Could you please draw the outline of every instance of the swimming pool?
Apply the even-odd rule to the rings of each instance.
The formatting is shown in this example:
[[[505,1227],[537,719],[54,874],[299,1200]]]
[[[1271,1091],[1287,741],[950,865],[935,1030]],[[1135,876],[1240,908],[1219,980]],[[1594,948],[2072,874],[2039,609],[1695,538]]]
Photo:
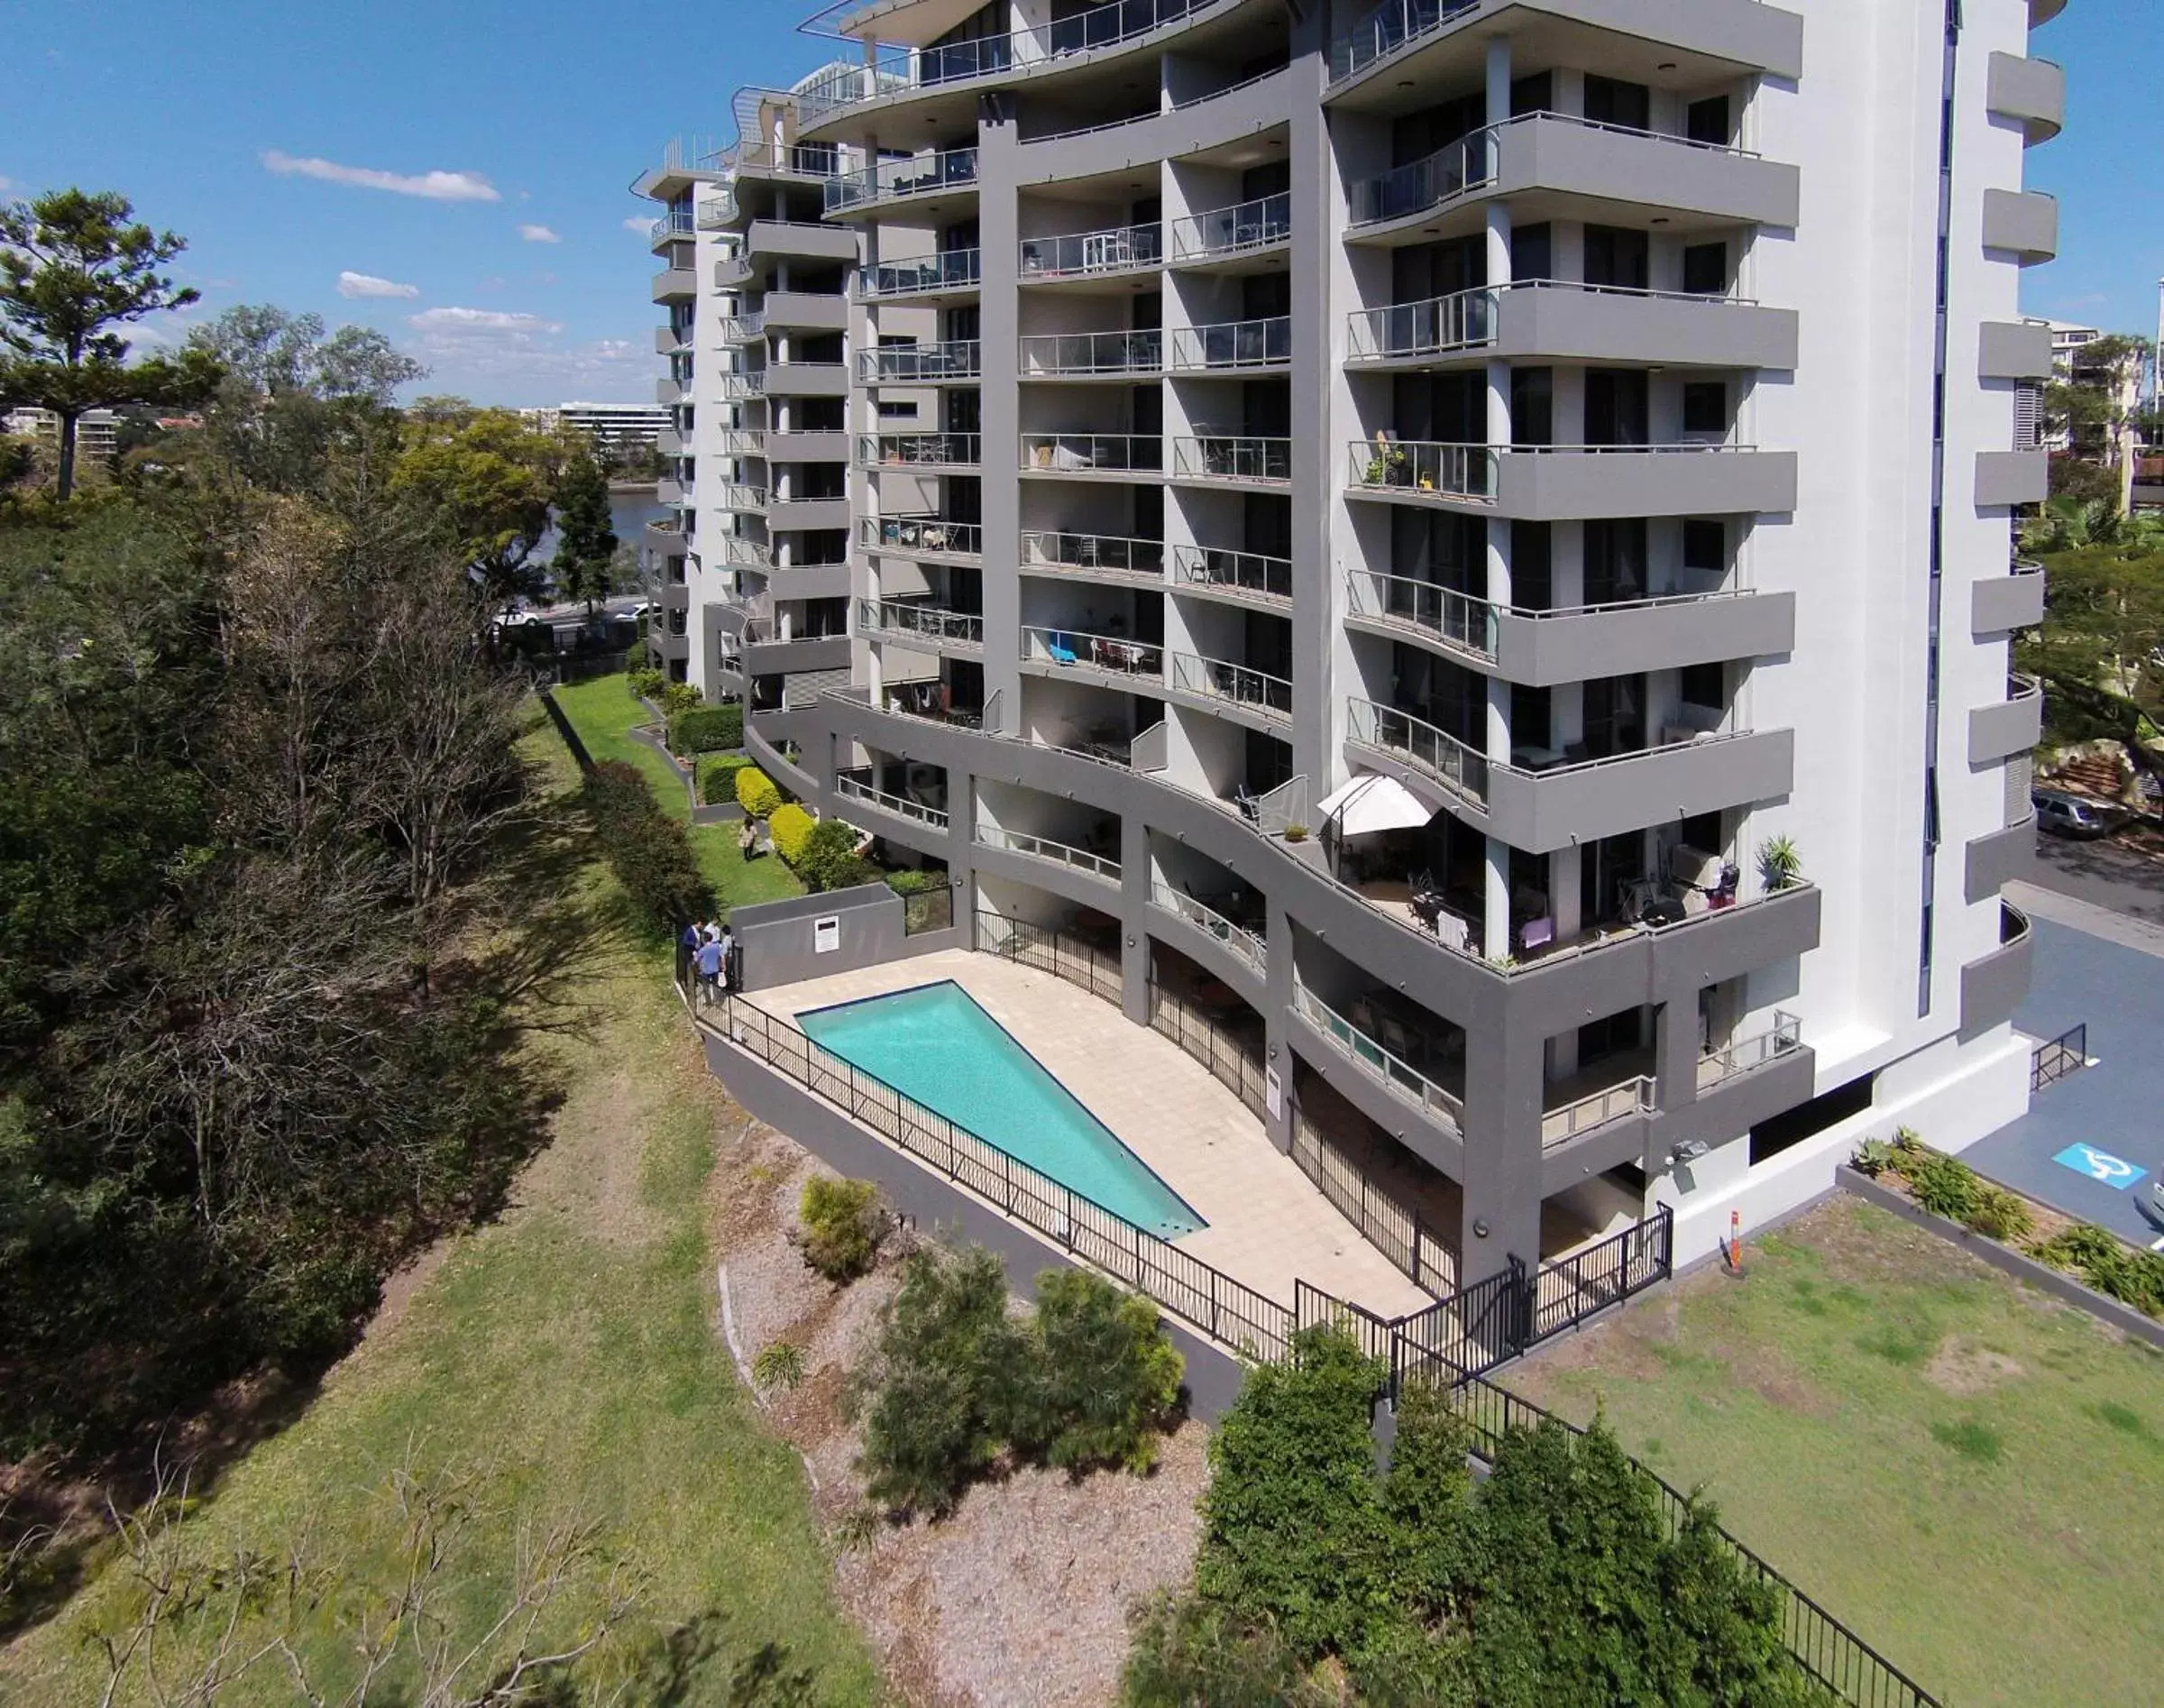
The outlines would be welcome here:
[[[796,1015],[795,1024],[824,1048],[1106,1210],[1167,1239],[1196,1231],[1206,1224],[954,981],[947,981]]]

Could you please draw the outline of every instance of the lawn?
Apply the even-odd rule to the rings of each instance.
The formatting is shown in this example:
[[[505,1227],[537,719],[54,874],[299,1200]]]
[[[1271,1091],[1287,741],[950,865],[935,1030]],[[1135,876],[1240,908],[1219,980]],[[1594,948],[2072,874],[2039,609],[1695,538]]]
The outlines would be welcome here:
[[[440,1247],[408,1295],[326,1378],[305,1416],[241,1461],[184,1529],[185,1540],[213,1553],[243,1543],[273,1550],[311,1527],[317,1557],[386,1576],[393,1529],[384,1490],[392,1471],[467,1477],[472,1528],[454,1553],[451,1605],[469,1634],[498,1608],[518,1537],[569,1518],[597,1524],[601,1549],[642,1593],[633,1627],[651,1643],[686,1628],[703,1634],[684,1693],[633,1693],[634,1701],[727,1702],[786,1700],[792,1676],[809,1675],[802,1700],[836,1704],[876,1702],[881,1687],[869,1651],[831,1600],[829,1544],[817,1523],[797,1455],[765,1429],[714,1328],[715,1296],[707,1187],[717,1122],[729,1108],[690,1038],[658,951],[606,934],[577,972],[586,1029],[552,1041],[536,1070],[554,1073],[564,1092],[552,1144],[520,1182],[502,1218]],[[130,1587],[110,1570],[53,1621],[0,1655],[0,1701],[67,1708],[98,1699],[99,1668],[82,1639],[92,1618],[127,1602]],[[220,1703],[291,1703],[291,1682],[266,1669]],[[320,1630],[303,1646],[336,1677],[350,1664],[346,1641]],[[561,743],[546,729],[528,741],[566,791],[575,777]],[[571,1621],[599,1602],[591,1584],[558,1610]],[[612,882],[589,863],[584,879],[603,900]]]
[[[1746,1280],[1704,1272],[1508,1373],[1506,1385],[1581,1422],[1600,1406],[1628,1447],[1681,1487],[1702,1483],[1733,1532],[1949,1704],[2088,1704],[2156,1700],[2155,1658],[2164,1645],[2164,1605],[2155,1593],[2154,1556],[2164,1516],[2164,1357],[2027,1290],[1874,1207],[1840,1197],[1747,1249]]]
[[[632,739],[628,731],[649,721],[647,709],[630,692],[626,675],[620,673],[557,688],[554,697],[596,762],[612,759],[628,762],[646,776],[663,806],[689,819],[690,809],[685,788],[666,760],[646,743]],[[733,825],[690,825],[689,830],[699,868],[724,908],[802,895],[802,886],[781,861],[770,855],[747,862],[739,856]]]

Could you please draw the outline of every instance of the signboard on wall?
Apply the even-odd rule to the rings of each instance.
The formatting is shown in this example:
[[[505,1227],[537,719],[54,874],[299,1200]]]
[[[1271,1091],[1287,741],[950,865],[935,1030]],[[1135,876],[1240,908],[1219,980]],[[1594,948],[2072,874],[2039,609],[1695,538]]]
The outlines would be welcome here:
[[[1265,1089],[1266,1093],[1266,1105],[1270,1117],[1274,1120],[1280,1118],[1282,1112],[1282,1081],[1275,1067],[1266,1070]]]
[[[840,919],[838,914],[816,918],[813,923],[814,941],[814,953],[822,954],[838,951],[840,945]]]

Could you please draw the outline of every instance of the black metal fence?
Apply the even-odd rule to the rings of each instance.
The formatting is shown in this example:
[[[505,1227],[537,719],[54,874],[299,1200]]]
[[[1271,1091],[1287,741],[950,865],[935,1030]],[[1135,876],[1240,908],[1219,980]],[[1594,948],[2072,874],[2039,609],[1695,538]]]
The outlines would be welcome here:
[[[2032,1052],[2031,1087],[2032,1094],[2083,1069],[2087,1061],[2086,1048],[2086,1023],[2080,1023],[2053,1040],[2037,1045]]]
[[[1244,1029],[1225,1026],[1175,993],[1151,980],[1148,987],[1151,1027],[1203,1066],[1259,1118],[1268,1119],[1265,1065],[1260,1051],[1259,1022]]]
[[[1456,1248],[1426,1226],[1410,1207],[1381,1185],[1330,1138],[1296,1102],[1291,1157],[1330,1203],[1416,1284],[1439,1295],[1455,1289],[1458,1271]]]
[[[1050,973],[1096,996],[1116,1002],[1123,1000],[1123,978],[1119,958],[1096,950],[1075,936],[981,909],[976,914],[977,949]]]
[[[904,935],[914,935],[949,929],[954,922],[953,890],[944,886],[903,895]]]

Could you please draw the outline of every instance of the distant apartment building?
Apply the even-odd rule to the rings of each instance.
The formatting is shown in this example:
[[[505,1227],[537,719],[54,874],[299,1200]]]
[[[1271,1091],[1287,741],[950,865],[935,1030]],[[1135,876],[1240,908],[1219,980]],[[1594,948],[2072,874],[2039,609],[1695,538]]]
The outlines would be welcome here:
[[[95,409],[78,418],[77,425],[77,456],[78,464],[107,464],[118,455],[118,434],[122,418],[117,411],[107,409]],[[5,418],[5,431],[10,435],[38,439],[58,449],[60,418],[50,410],[32,406],[12,409]]]
[[[794,89],[740,95],[735,146],[650,171],[672,519],[646,535],[662,611],[649,645],[672,676],[747,705],[747,745],[785,789],[947,873],[980,947],[1025,927],[1089,932],[1118,962],[1130,1019],[1175,962],[1216,981],[1225,1028],[1272,1088],[1266,1124],[1290,1148],[1306,1107],[1351,1107],[1395,1160],[1448,1183],[1461,1275],[1541,1259],[1549,1226],[1673,1210],[1680,1261],[1821,1192],[1860,1134],[1905,1121],[1955,1151],[2027,1107],[2030,1047],[2008,1024],[2029,977],[2029,923],[1999,895],[2032,842],[2027,758],[2041,727],[2037,687],[2009,674],[2011,633],[2041,613],[2041,576],[2013,560],[2013,512],[2046,493],[2046,459],[2017,428],[2020,391],[2053,373],[2059,340],[2018,310],[2020,273],[2056,251],[2056,204],[2022,186],[2024,149],[2059,130],[2064,78],[2028,41],[2060,0],[1394,0],[1380,8],[1266,0],[1110,0],[1096,5],[881,0],[820,20],[846,41]]]
[[[631,447],[651,447],[671,424],[670,410],[662,406],[571,401],[552,407],[521,409],[520,417],[536,423],[543,431],[554,432],[559,426],[570,426],[586,434],[600,451],[608,454]]]

